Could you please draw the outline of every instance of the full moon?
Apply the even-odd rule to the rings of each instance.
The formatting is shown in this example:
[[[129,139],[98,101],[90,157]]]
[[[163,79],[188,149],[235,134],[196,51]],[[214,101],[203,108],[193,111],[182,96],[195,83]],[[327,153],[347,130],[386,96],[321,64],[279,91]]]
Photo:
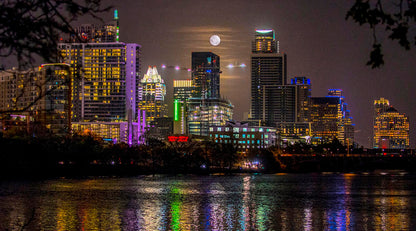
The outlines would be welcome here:
[[[220,40],[221,41],[219,36],[217,35],[212,35],[210,38],[210,44],[213,46],[217,46],[220,44]]]

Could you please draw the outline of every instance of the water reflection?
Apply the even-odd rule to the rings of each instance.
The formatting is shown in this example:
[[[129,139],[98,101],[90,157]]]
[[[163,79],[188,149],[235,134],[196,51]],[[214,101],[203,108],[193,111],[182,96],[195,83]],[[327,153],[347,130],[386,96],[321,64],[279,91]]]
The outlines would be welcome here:
[[[163,176],[134,178],[109,178],[81,180],[60,179],[41,182],[3,182],[0,187],[0,230],[20,230],[24,225],[30,230],[192,230],[360,230],[409,230],[415,225],[410,218],[416,215],[412,207],[416,202],[414,184],[416,178],[406,175],[386,175],[382,176],[355,174],[318,174],[290,175],[198,176],[170,177]]]

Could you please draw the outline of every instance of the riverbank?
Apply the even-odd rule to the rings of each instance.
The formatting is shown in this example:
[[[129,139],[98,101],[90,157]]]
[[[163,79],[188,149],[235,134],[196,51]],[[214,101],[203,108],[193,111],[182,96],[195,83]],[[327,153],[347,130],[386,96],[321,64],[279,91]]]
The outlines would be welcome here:
[[[0,178],[4,179],[17,178],[45,178],[68,177],[107,176],[115,176],[119,177],[130,176],[160,174],[168,174],[172,175],[183,174],[194,174],[198,175],[221,174],[256,173],[312,173],[335,172],[347,173],[352,172],[402,171],[409,172],[415,172],[416,160],[415,156],[402,157],[398,156],[372,156],[352,157],[330,156],[278,156],[279,163],[272,167],[265,162],[260,168],[254,169],[249,169],[236,166],[232,168],[208,167],[203,166],[191,168],[178,167],[178,168],[155,166],[150,165],[146,166],[142,166],[131,164],[83,164],[85,165],[69,164],[41,165],[12,166],[14,165],[3,166],[0,172]]]

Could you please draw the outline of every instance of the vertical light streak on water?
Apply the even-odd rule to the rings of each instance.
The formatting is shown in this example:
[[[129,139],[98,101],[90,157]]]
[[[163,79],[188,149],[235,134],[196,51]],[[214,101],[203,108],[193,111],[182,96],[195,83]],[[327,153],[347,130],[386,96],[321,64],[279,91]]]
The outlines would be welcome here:
[[[344,223],[343,227],[344,229],[349,231],[352,226],[354,223],[351,216],[351,211],[350,211],[352,207],[351,202],[351,191],[352,183],[356,175],[357,174],[344,174],[344,193],[343,191],[344,199],[344,204],[343,202],[344,207],[342,216],[343,216],[342,220]]]
[[[243,205],[241,206],[240,219],[239,223],[240,223],[241,230],[251,230],[250,219],[250,193],[250,176],[247,176],[243,178],[243,193],[242,191],[243,197]]]
[[[212,229],[217,230],[224,230],[225,226],[223,225],[225,224],[224,219],[225,212],[224,211],[224,207],[222,207],[221,203],[225,203],[224,198],[226,194],[222,185],[218,183],[214,183],[210,185],[209,193],[210,195],[210,224]]]
[[[267,205],[266,205],[261,201],[260,200],[260,204],[257,209],[256,222],[256,226],[257,230],[267,230],[266,222],[267,222],[268,215],[268,211],[269,209]]]
[[[75,230],[79,228],[74,224],[77,224],[76,214],[77,212],[71,202],[67,202],[62,200],[59,200],[57,204],[58,204],[57,215],[57,230]]]
[[[170,212],[171,214],[171,221],[170,228],[173,230],[180,230],[180,210],[181,208],[180,193],[179,189],[175,186],[173,186],[171,191],[172,197]]]
[[[144,230],[153,230],[157,229],[163,225],[164,223],[160,219],[165,218],[166,214],[163,213],[163,211],[164,207],[160,200],[160,198],[155,196],[156,197],[152,200],[141,200],[136,202],[138,207],[140,208],[136,210],[137,223],[138,227],[141,227],[143,231]]]
[[[286,230],[290,230],[290,226],[287,225],[291,223],[290,222],[288,218],[287,212],[286,211],[282,211],[280,215],[281,217],[281,229],[282,231]]]
[[[99,224],[98,210],[95,208],[87,208],[87,205],[85,208],[81,209],[80,215],[81,217],[81,229],[84,230],[97,230],[99,227],[96,226]]]
[[[376,195],[375,200],[375,204],[380,207],[379,217],[375,217],[375,225],[381,230],[411,230],[411,227],[409,227],[409,223],[411,219],[408,215],[408,211],[410,203],[406,194],[399,190],[386,189],[382,189],[375,192]],[[387,187],[392,187],[388,185]]]
[[[304,210],[304,231],[311,231],[312,229],[312,214],[311,209],[307,208],[306,208]]]

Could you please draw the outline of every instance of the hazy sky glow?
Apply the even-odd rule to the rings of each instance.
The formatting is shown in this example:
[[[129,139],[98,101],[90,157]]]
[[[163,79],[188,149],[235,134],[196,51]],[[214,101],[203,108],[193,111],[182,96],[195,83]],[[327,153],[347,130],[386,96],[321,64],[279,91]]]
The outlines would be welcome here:
[[[142,45],[142,76],[147,69],[147,65],[157,66],[160,74],[167,84],[168,94],[172,93],[173,79],[190,79],[190,72],[171,69],[160,70],[162,64],[189,68],[191,64],[191,51],[212,51],[221,57],[221,94],[235,105],[235,120],[241,120],[244,113],[249,111],[250,99],[250,51],[255,29],[275,29],[276,37],[280,42],[280,51],[287,54],[288,66],[288,80],[295,76],[305,76],[311,79],[312,87],[312,96],[325,96],[329,88],[342,88],[355,125],[355,138],[358,143],[367,147],[372,133],[372,100],[382,97],[389,99],[391,104],[399,111],[409,116],[411,133],[411,148],[415,146],[416,99],[413,92],[416,85],[416,56],[415,49],[406,51],[386,38],[382,31],[378,31],[380,40],[383,44],[386,65],[380,69],[374,70],[365,65],[368,59],[372,43],[372,33],[368,27],[361,27],[351,21],[346,21],[344,16],[354,1],[314,0],[257,0],[253,1],[213,0],[208,1],[194,0],[130,0],[116,1],[105,0],[104,4],[111,4],[119,10],[120,26],[120,41],[136,43]],[[209,38],[214,34],[221,36],[221,44],[215,47],[210,45]],[[242,63],[248,64],[246,68],[227,69],[228,64],[238,65]],[[112,19],[112,11],[103,16],[106,22]],[[87,19],[80,19],[79,23],[88,23]]]

